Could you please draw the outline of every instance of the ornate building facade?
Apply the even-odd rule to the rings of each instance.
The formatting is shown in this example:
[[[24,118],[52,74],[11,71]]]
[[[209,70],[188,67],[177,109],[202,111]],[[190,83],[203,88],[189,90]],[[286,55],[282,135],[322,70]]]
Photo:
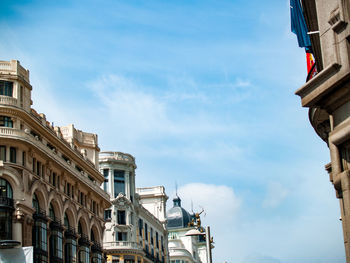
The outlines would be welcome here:
[[[29,71],[23,68],[18,61],[0,61],[0,246],[16,241],[22,246],[34,246],[34,262],[94,262],[98,263],[103,261],[102,240],[104,225],[104,210],[110,206],[109,195],[99,187],[105,181],[98,168],[98,159],[99,149],[96,135],[75,129],[73,125],[62,127],[55,127],[47,121],[44,114],[39,114],[31,107],[32,103],[31,96],[32,87],[29,81]]]
[[[165,224],[144,207],[141,200],[142,194],[137,193],[135,187],[135,172],[136,166],[134,157],[132,155],[119,152],[102,152],[100,155],[100,170],[105,179],[102,188],[110,194],[112,206],[105,210],[106,227],[104,233],[103,246],[106,252],[108,263],[126,263],[167,262],[167,234]],[[162,186],[163,195],[166,196]],[[140,191],[145,194],[146,190]]]
[[[192,215],[181,206],[181,200],[178,196],[173,199],[173,206],[167,213],[167,222],[169,249],[169,255],[171,263],[208,263],[206,239],[205,239],[204,235],[194,236],[188,236],[187,232],[194,229],[194,225],[198,225],[199,230],[204,233],[204,229],[200,225],[200,219],[199,214],[192,213]]]
[[[349,1],[337,0],[302,0],[304,17],[306,21],[311,40],[313,54],[315,57],[318,74],[308,81],[299,89],[295,93],[301,97],[302,107],[309,107],[309,119],[318,136],[325,141],[329,149],[331,162],[326,166],[330,179],[336,191],[336,195],[340,202],[341,213],[347,262],[350,262],[350,77],[350,51],[349,47],[350,31],[350,5]]]

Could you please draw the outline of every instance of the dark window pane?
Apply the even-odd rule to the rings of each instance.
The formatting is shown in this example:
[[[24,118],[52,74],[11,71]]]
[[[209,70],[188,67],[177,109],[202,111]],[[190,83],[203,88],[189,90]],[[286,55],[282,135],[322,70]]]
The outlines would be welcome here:
[[[12,147],[10,147],[10,162],[15,163],[16,163],[16,150],[17,152],[16,148]]]
[[[115,199],[117,197],[119,193],[125,194],[125,184],[124,175],[124,171],[116,170],[114,170],[114,195]]]
[[[0,146],[0,160],[1,160],[5,162],[6,160],[6,146]]]
[[[0,126],[5,127],[13,128],[13,122],[11,118],[7,116],[0,116]]]
[[[13,94],[13,82],[8,81],[0,80],[0,95],[7,96],[11,96],[12,98]]]
[[[126,216],[125,211],[121,210],[118,210],[117,215],[118,224],[123,225],[127,224],[126,223]]]

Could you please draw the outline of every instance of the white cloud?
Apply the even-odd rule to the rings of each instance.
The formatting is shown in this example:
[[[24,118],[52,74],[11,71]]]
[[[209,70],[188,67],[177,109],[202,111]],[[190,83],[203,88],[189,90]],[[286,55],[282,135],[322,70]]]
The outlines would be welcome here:
[[[202,208],[204,209],[207,219],[203,220],[207,221],[223,216],[231,218],[236,214],[240,205],[241,201],[235,194],[232,188],[224,185],[219,185],[199,183],[191,183],[183,186],[178,189],[178,193],[180,197],[183,201],[183,206],[190,208],[191,199],[194,205],[194,209],[197,211]],[[216,222],[210,222],[214,224]]]
[[[236,134],[240,129],[237,125],[218,120],[217,115],[199,111],[195,108],[189,112],[185,112],[174,100],[187,100],[198,99],[203,102],[205,98],[195,93],[166,93],[164,96],[152,93],[147,87],[138,85],[133,80],[120,75],[115,75],[111,74],[100,78],[88,85],[99,99],[98,108],[93,109],[106,119],[108,118],[109,127],[109,131],[114,131],[113,134],[133,142],[141,140],[157,139],[158,140],[164,138],[168,140],[169,138],[190,141],[200,136],[218,136],[221,134]],[[185,148],[186,144],[181,146]],[[209,148],[207,154],[209,155]]]
[[[195,212],[200,212],[203,208],[204,212],[201,217],[204,226],[210,226],[212,235],[215,243],[215,248],[213,252],[214,261],[223,261],[228,259],[227,252],[231,245],[232,235],[236,217],[240,211],[241,203],[241,199],[237,196],[232,188],[225,185],[219,185],[199,183],[191,183],[180,187],[178,190],[178,194],[182,201],[182,205],[186,210],[191,211],[191,200],[193,203],[193,208]]]
[[[265,208],[274,208],[280,205],[286,197],[288,193],[288,191],[281,183],[277,182],[269,182],[267,188],[267,190],[266,195],[262,203],[262,206]]]

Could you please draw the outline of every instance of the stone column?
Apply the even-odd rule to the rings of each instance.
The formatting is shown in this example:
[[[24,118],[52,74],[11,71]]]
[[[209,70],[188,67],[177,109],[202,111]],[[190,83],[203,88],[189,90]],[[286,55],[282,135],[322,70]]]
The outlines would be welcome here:
[[[109,168],[108,183],[108,187],[107,191],[109,191],[109,194],[110,192],[112,198],[114,198],[114,183],[113,170],[110,166]]]
[[[5,161],[8,162],[10,161],[10,146],[6,146],[6,156]]]
[[[125,193],[126,197],[130,200],[130,180],[129,171],[126,170],[124,173],[125,183]]]
[[[22,229],[24,221],[24,213],[18,209],[19,210],[16,210],[13,220],[12,237],[12,239],[17,241],[21,242],[21,246],[23,246],[23,233]]]

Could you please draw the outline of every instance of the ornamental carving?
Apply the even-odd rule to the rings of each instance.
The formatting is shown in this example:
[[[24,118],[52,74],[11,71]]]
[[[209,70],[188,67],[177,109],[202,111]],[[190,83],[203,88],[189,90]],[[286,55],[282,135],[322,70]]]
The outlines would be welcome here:
[[[121,193],[119,193],[116,199],[112,201],[112,204],[116,206],[119,209],[125,209],[131,206],[132,205],[131,201],[127,198]]]

